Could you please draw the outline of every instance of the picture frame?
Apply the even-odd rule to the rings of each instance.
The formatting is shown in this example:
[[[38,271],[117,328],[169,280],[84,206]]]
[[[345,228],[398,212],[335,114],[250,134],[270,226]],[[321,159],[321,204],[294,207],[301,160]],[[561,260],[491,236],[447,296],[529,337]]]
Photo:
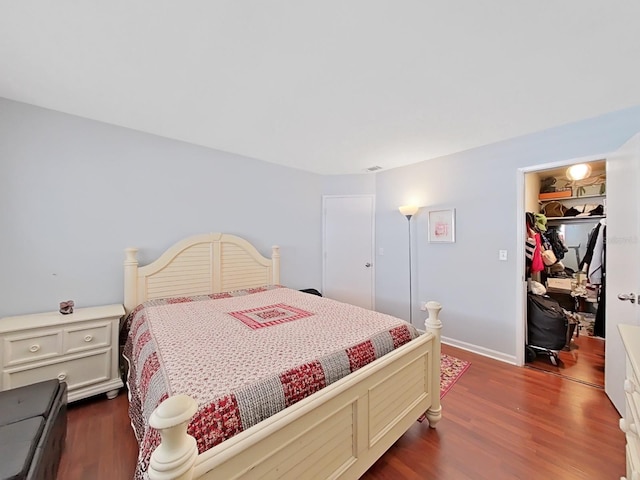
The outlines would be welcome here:
[[[448,209],[428,210],[428,243],[455,243],[455,208],[446,208]]]

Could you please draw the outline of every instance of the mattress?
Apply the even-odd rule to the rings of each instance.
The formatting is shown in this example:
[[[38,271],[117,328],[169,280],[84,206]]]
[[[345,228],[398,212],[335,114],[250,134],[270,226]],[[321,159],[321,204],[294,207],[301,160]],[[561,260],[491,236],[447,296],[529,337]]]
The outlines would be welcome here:
[[[188,433],[195,437],[201,453],[338,380],[417,337],[419,333],[412,325],[398,318],[279,286],[270,286],[203,296],[152,300],[137,307],[127,318],[128,335],[124,354],[129,363],[128,381],[130,400],[130,417],[140,448],[136,478],[145,478],[151,453],[160,441],[159,433],[148,426],[149,415],[162,401],[172,395],[187,394],[198,402],[198,410],[188,427]]]

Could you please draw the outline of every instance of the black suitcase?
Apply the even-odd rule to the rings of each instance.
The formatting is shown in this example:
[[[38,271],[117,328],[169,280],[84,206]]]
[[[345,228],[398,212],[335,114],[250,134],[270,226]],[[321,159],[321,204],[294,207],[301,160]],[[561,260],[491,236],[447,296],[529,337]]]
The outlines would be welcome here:
[[[558,302],[550,297],[537,295],[529,293],[527,299],[527,327],[528,334],[527,345],[531,347],[552,351],[558,351],[563,349],[567,343],[569,325],[569,321],[562,308]]]

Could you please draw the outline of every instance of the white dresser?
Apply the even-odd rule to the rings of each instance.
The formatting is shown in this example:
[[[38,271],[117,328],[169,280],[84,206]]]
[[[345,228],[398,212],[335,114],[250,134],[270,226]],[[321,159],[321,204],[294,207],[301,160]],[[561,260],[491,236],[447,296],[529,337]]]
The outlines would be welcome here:
[[[620,427],[626,437],[626,477],[621,478],[628,480],[640,480],[640,361],[640,326],[619,324],[618,326],[626,353],[626,375],[624,385],[626,404],[626,409],[624,417],[620,419]]]
[[[120,375],[118,338],[120,320],[125,313],[123,305],[107,305],[96,307],[75,309],[74,313],[66,315],[55,312],[0,318],[0,357],[2,364],[2,373],[0,379],[0,390],[6,390],[54,378],[68,383],[68,402],[106,392],[109,399],[114,398],[123,385]]]

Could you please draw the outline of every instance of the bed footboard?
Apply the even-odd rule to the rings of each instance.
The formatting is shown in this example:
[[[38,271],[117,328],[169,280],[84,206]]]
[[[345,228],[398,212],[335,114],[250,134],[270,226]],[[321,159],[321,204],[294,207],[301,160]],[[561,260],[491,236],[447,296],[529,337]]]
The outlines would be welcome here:
[[[429,302],[425,334],[285,410],[199,455],[194,438],[186,434],[187,424],[197,408],[194,400],[184,395],[170,397],[155,410],[150,421],[151,426],[160,431],[162,441],[151,457],[149,476],[152,480],[165,480],[265,478],[270,479],[327,478],[358,479],[424,412],[432,428],[441,418],[440,391],[440,331],[442,325],[438,317],[441,307],[437,302]]]

